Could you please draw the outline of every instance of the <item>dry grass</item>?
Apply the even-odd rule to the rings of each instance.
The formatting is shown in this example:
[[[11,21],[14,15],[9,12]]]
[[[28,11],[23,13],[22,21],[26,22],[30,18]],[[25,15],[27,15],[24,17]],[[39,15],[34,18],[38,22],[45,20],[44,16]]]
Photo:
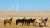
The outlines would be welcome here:
[[[13,24],[11,25],[7,24],[5,27],[2,22],[0,25],[0,28],[42,28],[44,27],[40,27],[30,26],[22,26]]]

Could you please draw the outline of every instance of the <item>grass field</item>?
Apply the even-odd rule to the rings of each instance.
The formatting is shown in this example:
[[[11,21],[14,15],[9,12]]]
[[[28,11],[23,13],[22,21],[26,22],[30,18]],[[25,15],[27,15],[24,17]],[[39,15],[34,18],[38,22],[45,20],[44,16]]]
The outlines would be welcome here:
[[[23,26],[12,24],[11,25],[7,24],[5,27],[2,22],[1,24],[0,22],[0,28],[44,28],[42,27],[30,26]],[[50,27],[45,27],[45,28],[46,28],[50,28]]]

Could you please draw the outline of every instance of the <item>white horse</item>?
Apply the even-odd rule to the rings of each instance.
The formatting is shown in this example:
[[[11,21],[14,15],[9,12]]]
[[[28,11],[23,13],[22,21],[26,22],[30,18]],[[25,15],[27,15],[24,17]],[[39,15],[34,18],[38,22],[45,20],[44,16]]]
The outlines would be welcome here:
[[[42,18],[42,23],[44,23],[44,26],[47,26],[48,17],[42,17],[41,20]]]

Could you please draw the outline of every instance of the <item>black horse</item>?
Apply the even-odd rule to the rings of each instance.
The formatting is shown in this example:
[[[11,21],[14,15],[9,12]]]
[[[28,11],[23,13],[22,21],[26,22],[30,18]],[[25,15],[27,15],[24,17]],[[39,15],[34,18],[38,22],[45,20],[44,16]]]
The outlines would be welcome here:
[[[25,24],[29,25],[30,23],[34,23],[35,21],[36,20],[31,18],[29,19],[25,19],[25,17],[22,19],[20,19],[16,20],[16,26],[18,23],[22,23],[22,25]]]
[[[25,17],[22,19],[17,19],[16,21],[16,25],[18,25],[18,23],[22,23],[23,26],[25,19]]]

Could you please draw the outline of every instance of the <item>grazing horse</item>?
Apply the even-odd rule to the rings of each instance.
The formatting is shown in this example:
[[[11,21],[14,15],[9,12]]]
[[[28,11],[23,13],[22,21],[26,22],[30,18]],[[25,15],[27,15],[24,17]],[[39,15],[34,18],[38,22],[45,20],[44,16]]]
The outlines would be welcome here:
[[[41,27],[46,26],[47,20],[48,22],[48,17],[43,17],[36,19],[36,22],[39,23],[40,28]]]
[[[12,16],[10,19],[5,19],[4,21],[4,25],[8,24],[7,23],[11,24],[12,20]]]
[[[43,22],[45,27],[46,26],[48,19],[48,17],[42,17],[42,24]]]

